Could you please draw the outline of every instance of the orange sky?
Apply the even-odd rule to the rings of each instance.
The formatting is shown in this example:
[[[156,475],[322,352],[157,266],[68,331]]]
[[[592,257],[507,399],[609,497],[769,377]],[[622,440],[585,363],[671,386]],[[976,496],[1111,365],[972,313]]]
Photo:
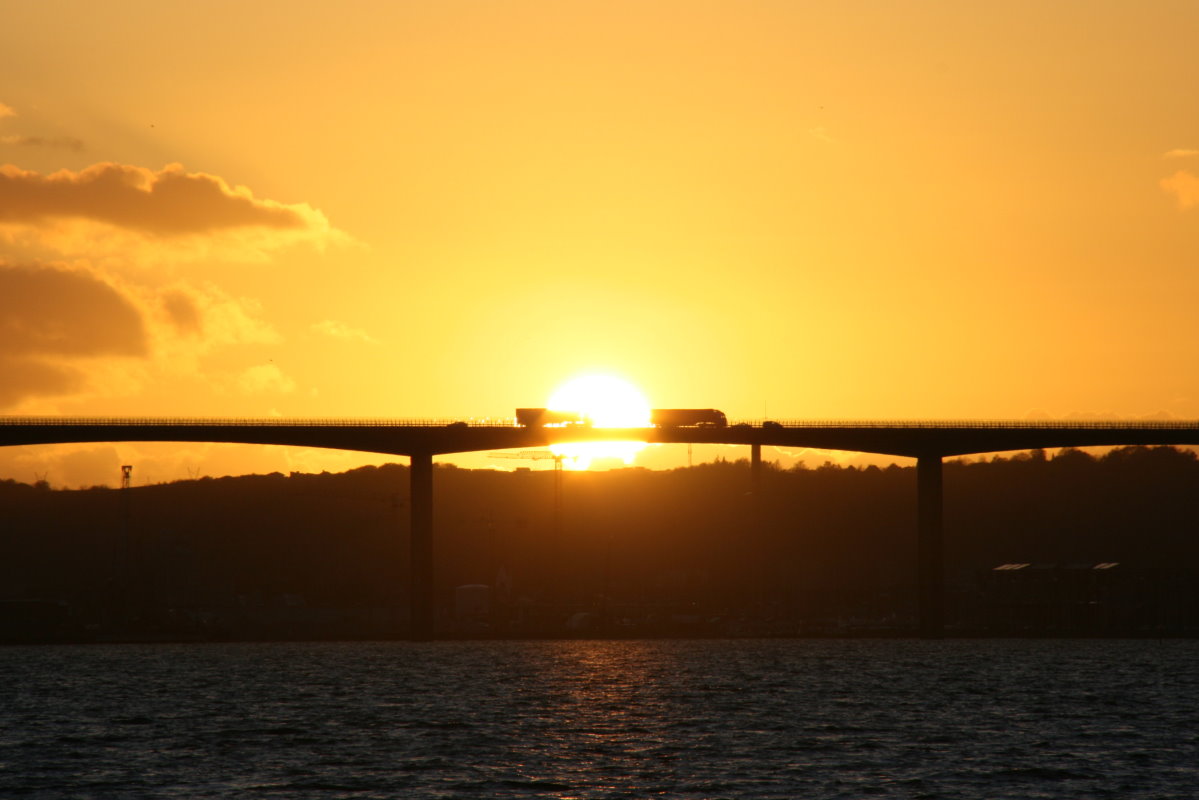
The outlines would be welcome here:
[[[1198,3],[1149,2],[643,2],[77,2],[0,0],[0,414],[484,417],[543,402],[567,378],[593,369],[628,377],[658,406],[714,406],[740,418],[1014,418],[1079,415],[1199,417],[1199,119]],[[361,457],[274,449],[119,446],[0,451],[0,476],[67,485],[116,481],[116,465],[135,461],[144,481],[243,471],[346,468]]]

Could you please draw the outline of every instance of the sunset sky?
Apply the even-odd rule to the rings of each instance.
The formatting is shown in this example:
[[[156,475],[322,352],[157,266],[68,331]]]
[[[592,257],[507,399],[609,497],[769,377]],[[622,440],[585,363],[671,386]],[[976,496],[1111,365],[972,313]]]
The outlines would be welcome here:
[[[542,405],[568,378],[593,371],[626,377],[657,406],[719,407],[733,419],[955,419],[1090,416],[1199,418],[1199,4],[1192,0],[1011,2],[654,1],[215,2],[0,0],[0,414],[460,418],[511,415],[514,407]],[[116,482],[121,462],[146,481],[206,474],[348,468],[362,456],[253,447],[91,445],[79,448],[0,449],[0,476],[70,485]],[[667,464],[652,448],[640,463]]]

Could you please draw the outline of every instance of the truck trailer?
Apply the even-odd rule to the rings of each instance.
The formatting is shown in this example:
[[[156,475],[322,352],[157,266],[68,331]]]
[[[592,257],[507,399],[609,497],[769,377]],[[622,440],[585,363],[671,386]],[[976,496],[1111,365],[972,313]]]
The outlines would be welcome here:
[[[717,409],[652,409],[651,414],[651,423],[658,427],[710,427],[725,428],[728,424],[725,414]]]

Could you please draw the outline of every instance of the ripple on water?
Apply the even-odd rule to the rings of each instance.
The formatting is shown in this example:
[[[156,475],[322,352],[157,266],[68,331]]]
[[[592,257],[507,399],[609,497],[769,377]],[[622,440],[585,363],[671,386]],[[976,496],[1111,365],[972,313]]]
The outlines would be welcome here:
[[[17,647],[0,649],[0,796],[73,797],[468,797],[757,797],[1134,798],[1199,796],[1199,680],[1193,667],[1199,643],[1094,641],[770,641],[495,642]]]

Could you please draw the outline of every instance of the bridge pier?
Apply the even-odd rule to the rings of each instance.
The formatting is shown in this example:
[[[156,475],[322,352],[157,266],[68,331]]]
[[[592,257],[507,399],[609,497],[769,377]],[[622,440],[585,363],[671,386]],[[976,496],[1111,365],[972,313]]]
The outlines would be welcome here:
[[[433,465],[431,452],[412,453],[410,460],[410,614],[409,639],[413,641],[429,641],[434,638],[435,626],[433,535]]]
[[[917,610],[919,634],[925,638],[941,638],[944,634],[944,558],[942,461],[941,455],[927,455],[918,457],[917,468]]]
[[[751,446],[751,457],[750,461],[751,471],[751,478],[752,492],[756,498],[760,495],[762,465],[761,454],[761,443],[753,443]]]
[[[763,509],[761,443],[751,443],[750,484],[748,517],[750,528],[749,533],[751,546],[757,554],[756,565],[758,587],[757,601],[764,610],[777,588],[777,582],[771,579],[774,574],[766,542]]]

